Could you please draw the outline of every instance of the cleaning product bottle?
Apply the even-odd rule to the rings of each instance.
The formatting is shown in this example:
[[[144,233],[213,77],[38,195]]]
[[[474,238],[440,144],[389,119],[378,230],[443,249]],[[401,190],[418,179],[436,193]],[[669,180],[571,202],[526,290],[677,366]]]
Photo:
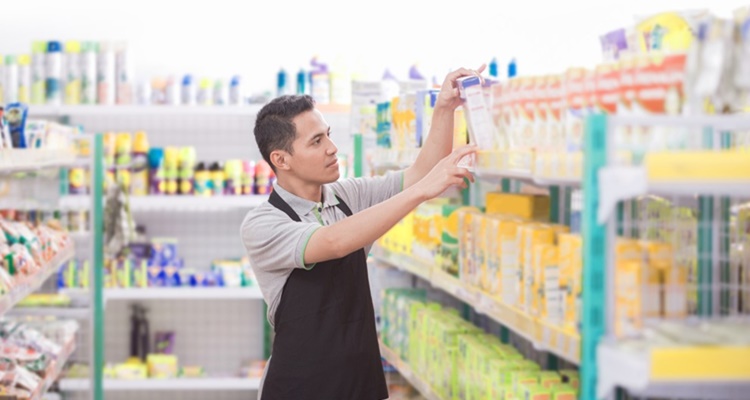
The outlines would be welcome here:
[[[296,89],[296,94],[300,95],[304,94],[308,94],[306,85],[307,75],[304,69],[300,68],[299,72],[297,74],[296,80],[297,84]]]
[[[19,74],[18,101],[22,103],[30,103],[31,97],[31,57],[27,54],[18,56]]]
[[[196,165],[195,172],[195,194],[198,196],[209,197],[212,195],[211,184],[211,179],[210,172],[207,170],[204,162],[200,162]]]
[[[215,105],[225,105],[228,103],[227,96],[226,87],[223,79],[217,79],[214,81],[213,92],[213,96],[212,103]]]
[[[242,185],[241,181],[242,175],[242,165],[240,160],[227,160],[224,167],[226,185],[225,190],[225,194],[230,195],[242,195]]]
[[[166,147],[164,150],[164,166],[165,194],[170,195],[174,195],[178,194],[178,180],[179,158],[179,150],[174,147]]]
[[[490,76],[494,77],[498,77],[498,65],[497,60],[494,56],[489,64],[488,68],[488,72]]]
[[[3,83],[4,91],[4,99],[5,103],[15,103],[19,101],[18,93],[19,81],[19,71],[15,56],[11,55],[5,55],[5,79]]]
[[[125,42],[117,42],[115,45],[115,77],[116,103],[120,105],[127,105],[133,103],[133,80],[132,63],[127,43]]]
[[[98,103],[104,105],[111,105],[115,104],[116,96],[116,76],[115,55],[113,47],[110,42],[101,42],[99,47],[97,71],[97,95]]]
[[[149,162],[148,158],[149,148],[148,138],[146,132],[142,131],[135,132],[133,147],[132,172],[131,183],[131,194],[135,196],[146,196],[149,192]]]
[[[31,79],[31,104],[46,104],[46,60],[45,62],[47,44],[43,41],[34,41],[32,44]]]
[[[224,171],[219,162],[215,162],[211,164],[210,170],[211,178],[213,193],[215,195],[223,195],[225,188],[225,178]]]
[[[241,105],[243,102],[242,98],[241,85],[241,79],[239,75],[234,75],[231,79],[229,87],[229,105]]]
[[[282,67],[277,74],[277,96],[282,96],[288,94],[288,84],[287,73]]]
[[[131,182],[131,169],[132,151],[133,145],[130,133],[122,132],[117,135],[116,140],[116,153],[115,155],[116,159],[115,163],[117,168],[116,175],[117,182],[123,187],[124,191],[130,192]]]
[[[255,168],[255,163],[250,160],[242,160],[242,195],[252,195],[254,192]]]
[[[50,105],[60,105],[62,102],[61,83],[62,76],[62,47],[60,42],[56,41],[50,41],[47,46],[46,65],[46,102]]]
[[[165,186],[164,152],[163,148],[151,148],[148,155],[149,169],[149,176],[150,186],[149,193],[153,195],[162,195],[166,193]]]
[[[97,63],[98,43],[90,41],[87,41],[82,43],[81,64],[81,103],[89,105],[96,104],[97,102]]]
[[[272,182],[271,181],[271,176],[272,170],[268,163],[264,160],[260,160],[256,165],[255,172],[255,193],[259,195],[265,195],[270,194]]]
[[[206,106],[212,104],[211,87],[211,80],[207,78],[202,78],[199,82],[198,88],[196,96],[196,104],[200,106]]]
[[[327,65],[319,62],[315,56],[310,62],[311,66],[310,76],[311,84],[311,94],[317,104],[330,104],[330,83]]]
[[[181,92],[181,105],[194,105],[196,100],[196,84],[193,79],[192,75],[188,74],[183,77],[182,81]]]
[[[182,195],[189,195],[194,193],[194,178],[196,155],[196,149],[192,146],[186,146],[181,149],[179,155],[179,170],[178,174],[179,178],[179,193]]]
[[[81,44],[77,41],[68,41],[65,45],[65,60],[64,64],[65,74],[63,77],[64,81],[64,103],[68,105],[76,105],[81,103],[81,88],[82,84],[81,79]]]

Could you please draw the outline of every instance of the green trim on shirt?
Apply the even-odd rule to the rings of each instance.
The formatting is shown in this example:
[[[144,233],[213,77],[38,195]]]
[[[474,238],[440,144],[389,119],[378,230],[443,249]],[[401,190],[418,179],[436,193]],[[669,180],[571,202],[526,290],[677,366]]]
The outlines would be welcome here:
[[[301,264],[305,270],[312,270],[316,264],[316,263],[311,264],[309,267],[305,264],[304,259],[304,255],[306,251],[306,248],[312,236],[319,228],[321,227],[317,228],[313,231],[311,233],[307,238],[304,245],[301,257],[302,257],[301,262]]]
[[[404,189],[405,179],[405,170],[402,170],[401,173],[401,187],[400,191],[401,193]]]

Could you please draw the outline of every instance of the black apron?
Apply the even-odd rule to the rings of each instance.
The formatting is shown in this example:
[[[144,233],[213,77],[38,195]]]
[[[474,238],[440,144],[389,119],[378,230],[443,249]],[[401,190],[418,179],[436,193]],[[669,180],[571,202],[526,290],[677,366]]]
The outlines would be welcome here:
[[[312,270],[294,269],[285,283],[280,302],[275,314],[275,337],[272,350],[272,357],[264,381],[261,396],[261,400],[379,400],[389,398],[377,338],[374,313],[370,290],[364,249],[359,249],[343,258],[317,263]],[[274,190],[268,202],[299,223],[300,218],[285,201]],[[337,196],[340,210],[348,216],[353,215],[348,206]]]

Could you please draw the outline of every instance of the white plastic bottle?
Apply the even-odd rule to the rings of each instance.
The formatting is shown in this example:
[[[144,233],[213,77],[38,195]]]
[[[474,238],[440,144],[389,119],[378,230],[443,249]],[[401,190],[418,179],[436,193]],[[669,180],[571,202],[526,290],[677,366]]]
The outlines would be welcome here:
[[[5,103],[14,103],[19,101],[18,97],[19,75],[18,64],[17,66],[15,56],[11,55],[5,55],[5,67],[4,96]]]
[[[18,56],[19,75],[18,92],[18,101],[22,103],[30,103],[31,99],[31,58],[28,54]]]
[[[81,44],[77,41],[69,41],[65,43],[64,72],[63,78],[64,82],[64,103],[68,105],[77,105],[81,103],[81,59],[80,55],[81,49]]]
[[[31,95],[30,104],[46,104],[46,60],[45,62],[47,44],[42,41],[33,41],[32,46],[31,73]]]
[[[243,105],[243,99],[241,81],[241,77],[238,75],[234,75],[231,79],[229,87],[229,105]]]
[[[83,43],[81,57],[81,104],[97,104],[97,63],[98,43],[89,41]]]
[[[116,103],[119,105],[133,104],[133,78],[132,65],[128,48],[127,43],[123,42],[119,42],[115,44],[115,60],[116,68],[115,72],[116,76]]]
[[[51,41],[47,43],[46,66],[46,102],[50,105],[60,105],[62,101],[62,47],[60,42],[56,41]]]
[[[104,105],[111,105],[115,104],[115,58],[113,49],[111,43],[107,42],[101,42],[99,49],[97,71],[97,95],[98,103]]]

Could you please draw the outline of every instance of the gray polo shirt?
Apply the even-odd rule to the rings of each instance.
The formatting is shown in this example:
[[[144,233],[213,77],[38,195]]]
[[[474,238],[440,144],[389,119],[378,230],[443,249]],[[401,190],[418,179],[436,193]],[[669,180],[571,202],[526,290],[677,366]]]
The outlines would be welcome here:
[[[241,226],[241,236],[262,294],[268,306],[268,320],[274,327],[274,317],[286,280],[295,268],[310,269],[315,265],[304,265],[304,254],[307,243],[314,232],[324,225],[329,225],[347,217],[337,206],[338,202],[334,194],[343,200],[355,214],[392,197],[403,189],[403,171],[394,171],[378,177],[345,179],[323,186],[323,202],[319,203],[298,197],[274,183],[274,189],[285,202],[299,215],[301,222],[293,221],[282,211],[267,202],[248,212]],[[366,253],[370,251],[371,244],[365,248]]]

